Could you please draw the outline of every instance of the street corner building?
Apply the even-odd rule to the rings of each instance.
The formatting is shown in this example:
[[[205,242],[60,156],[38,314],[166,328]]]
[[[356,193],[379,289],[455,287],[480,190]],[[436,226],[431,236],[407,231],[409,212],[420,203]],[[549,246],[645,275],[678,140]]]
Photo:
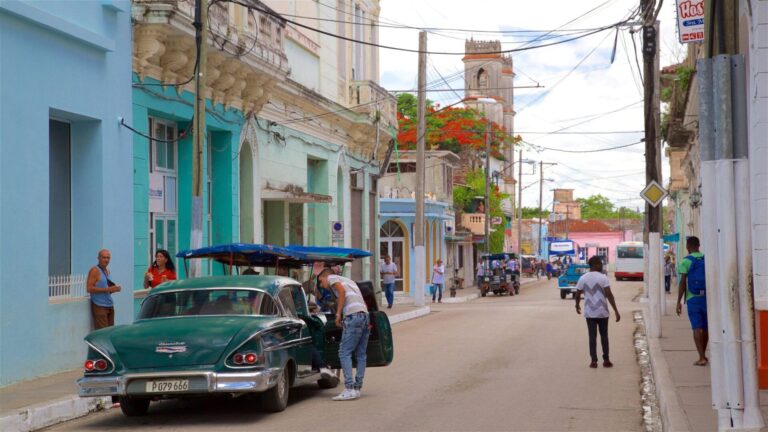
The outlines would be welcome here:
[[[97,2],[0,2],[0,234],[2,246],[0,253],[0,314],[3,323],[0,330],[0,386],[78,366],[86,351],[81,339],[91,329],[91,316],[84,282],[90,267],[97,263],[97,252],[104,247],[112,250],[111,278],[129,288],[133,261],[132,196],[132,165],[133,149],[131,132],[120,126],[119,118],[131,123],[131,2],[106,0]],[[114,295],[117,323],[127,323],[133,319],[130,288]]]

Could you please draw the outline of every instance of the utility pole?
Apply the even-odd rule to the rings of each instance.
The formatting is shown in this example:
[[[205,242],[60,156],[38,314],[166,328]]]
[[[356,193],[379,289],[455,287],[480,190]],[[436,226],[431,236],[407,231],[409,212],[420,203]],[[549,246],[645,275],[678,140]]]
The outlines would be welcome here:
[[[485,253],[486,255],[490,253],[490,169],[491,147],[491,133],[492,131],[490,118],[486,114],[486,134],[485,181],[485,215],[484,219],[485,241]]]
[[[517,231],[517,250],[518,256],[522,254],[521,246],[522,230],[521,226],[522,216],[522,160],[523,152],[522,147],[519,152],[518,165],[519,163],[518,172],[518,208]]]
[[[426,267],[425,258],[425,244],[424,231],[425,225],[424,202],[425,180],[425,147],[426,125],[425,119],[426,101],[426,62],[427,34],[424,30],[419,35],[419,48],[418,65],[417,132],[416,195],[416,209],[414,235],[415,268],[414,275],[414,306],[424,306],[425,300]]]
[[[195,15],[196,40],[198,57],[198,68],[195,72],[195,95],[193,125],[192,179],[192,200],[190,244],[191,249],[202,247],[203,207],[202,157],[206,134],[205,119],[206,115],[205,74],[207,61],[206,46],[208,27],[208,0],[198,0],[196,4],[197,8]],[[200,260],[193,260],[189,268],[190,272],[189,277],[199,276],[200,270]]]
[[[641,10],[643,22],[642,35],[644,102],[645,158],[646,185],[654,181],[660,185],[664,183],[661,178],[661,160],[659,135],[660,117],[659,92],[659,24],[655,19],[656,0],[641,0]],[[666,305],[666,299],[661,288],[663,281],[661,239],[662,225],[661,206],[654,207],[647,203],[645,207],[646,215],[645,237],[648,250],[644,271],[647,275],[645,284],[649,302],[650,315],[648,322],[648,334],[652,337],[661,337],[661,317]]]
[[[546,163],[540,160],[540,179],[539,183],[540,185],[539,208],[539,224],[538,247],[538,258],[541,259],[542,257],[542,232],[543,228],[542,223],[543,201],[543,194],[544,172],[544,165],[557,165],[557,163]]]

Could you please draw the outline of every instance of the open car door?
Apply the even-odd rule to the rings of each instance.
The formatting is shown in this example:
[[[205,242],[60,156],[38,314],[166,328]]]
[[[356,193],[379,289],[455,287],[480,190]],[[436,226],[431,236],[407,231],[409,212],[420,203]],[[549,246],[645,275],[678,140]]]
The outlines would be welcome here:
[[[372,326],[368,342],[367,351],[366,367],[377,367],[388,366],[392,362],[394,353],[391,327],[387,314],[381,311],[369,312],[370,323]],[[335,316],[332,314],[328,314],[325,329],[324,351],[325,359],[331,368],[337,369],[341,367],[339,355],[339,349],[343,330],[335,325]],[[352,357],[353,367],[357,366],[354,354]]]

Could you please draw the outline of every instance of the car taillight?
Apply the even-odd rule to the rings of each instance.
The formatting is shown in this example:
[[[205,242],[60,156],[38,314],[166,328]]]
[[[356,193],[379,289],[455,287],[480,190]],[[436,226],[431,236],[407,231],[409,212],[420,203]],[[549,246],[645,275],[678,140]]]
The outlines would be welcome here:
[[[107,364],[106,360],[102,359],[98,359],[94,364],[94,368],[99,371],[102,371],[107,369]]]
[[[260,356],[255,353],[251,352],[247,352],[245,353],[235,353],[232,357],[232,362],[236,365],[243,365],[248,366],[257,364],[263,360],[263,356]]]
[[[95,360],[89,359],[85,361],[84,366],[86,372],[101,371],[105,371],[108,367],[108,362],[104,359],[99,359]]]
[[[95,366],[95,362],[92,360],[86,360],[84,364],[84,366],[85,370],[89,372],[94,370]]]

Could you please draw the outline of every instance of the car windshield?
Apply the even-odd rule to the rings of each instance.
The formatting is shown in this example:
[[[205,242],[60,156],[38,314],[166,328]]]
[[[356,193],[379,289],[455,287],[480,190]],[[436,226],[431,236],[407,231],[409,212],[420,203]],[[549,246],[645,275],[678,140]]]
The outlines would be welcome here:
[[[587,273],[589,269],[585,267],[573,267],[573,273],[579,275]]]
[[[275,316],[279,314],[276,303],[270,295],[260,290],[246,289],[230,289],[216,288],[214,289],[201,289],[167,292],[149,296],[142,305],[138,319],[149,319],[163,317],[206,315],[256,315]]]

